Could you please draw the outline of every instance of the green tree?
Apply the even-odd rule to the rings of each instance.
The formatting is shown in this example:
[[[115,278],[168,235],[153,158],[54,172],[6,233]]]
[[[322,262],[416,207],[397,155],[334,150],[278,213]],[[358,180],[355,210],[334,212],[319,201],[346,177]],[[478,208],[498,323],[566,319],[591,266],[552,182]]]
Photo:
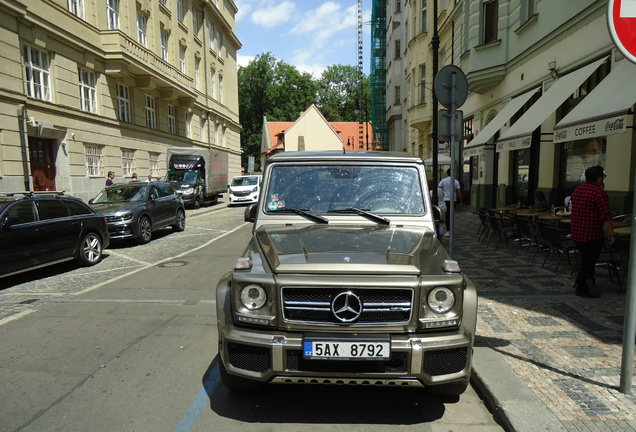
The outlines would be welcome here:
[[[317,105],[328,121],[339,121],[352,122],[369,120],[371,94],[369,86],[369,78],[360,72],[356,67],[348,65],[334,65],[328,67],[317,81],[318,86]]]

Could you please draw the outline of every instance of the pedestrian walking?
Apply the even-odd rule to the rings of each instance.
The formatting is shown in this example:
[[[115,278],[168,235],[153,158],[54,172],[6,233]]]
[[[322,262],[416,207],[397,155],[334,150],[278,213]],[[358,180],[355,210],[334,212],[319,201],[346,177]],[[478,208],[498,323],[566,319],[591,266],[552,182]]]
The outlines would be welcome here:
[[[107,179],[105,184],[107,188],[108,187],[114,184],[114,182],[113,180],[115,176],[115,174],[113,171],[109,171],[107,175]]]
[[[454,188],[451,184],[451,170],[448,168],[447,173],[448,177],[445,178],[440,181],[439,186],[443,191],[444,200],[446,205],[445,225],[446,227],[446,236],[450,236],[450,210],[452,201],[454,206],[456,203],[459,207],[463,206],[461,186],[459,181],[455,179]]]
[[[578,247],[581,258],[579,269],[575,284],[575,295],[586,297],[601,297],[595,282],[595,265],[602,250],[606,233],[609,237],[609,244],[613,244],[617,238],[613,231],[612,214],[610,208],[608,194],[602,187],[606,176],[601,166],[594,166],[585,171],[586,182],[575,189],[571,196],[571,237]]]

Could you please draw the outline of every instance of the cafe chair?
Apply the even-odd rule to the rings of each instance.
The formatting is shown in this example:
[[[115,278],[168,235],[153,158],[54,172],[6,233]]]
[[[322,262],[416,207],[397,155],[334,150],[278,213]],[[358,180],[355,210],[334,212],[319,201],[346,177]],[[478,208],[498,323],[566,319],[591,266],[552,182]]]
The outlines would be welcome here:
[[[596,267],[603,267],[607,268],[610,280],[613,282],[615,277],[619,289],[619,293],[622,292],[621,258],[619,253],[612,244],[611,246],[608,242],[605,242],[603,249],[596,263]]]
[[[488,218],[491,230],[491,234],[486,245],[487,247],[491,241],[496,235],[498,238],[497,244],[495,246],[496,250],[503,237],[507,245],[509,245],[509,238],[513,238],[518,235],[518,231],[512,222],[512,220],[509,216],[505,215],[493,216],[489,215]]]
[[[552,225],[540,222],[537,223],[537,228],[542,239],[546,240],[549,244],[546,255],[542,264],[542,268],[543,268],[548,259],[552,254],[556,254],[559,258],[554,271],[557,271],[560,264],[564,256],[567,256],[568,264],[572,266],[570,255],[574,255],[576,260],[574,264],[578,264],[578,249],[573,241],[565,237],[567,232]]]
[[[519,217],[514,219],[519,235],[518,241],[520,248],[527,246],[526,253],[527,254],[531,246],[536,246],[538,249],[540,241],[539,237],[535,230],[533,221],[527,218]]]

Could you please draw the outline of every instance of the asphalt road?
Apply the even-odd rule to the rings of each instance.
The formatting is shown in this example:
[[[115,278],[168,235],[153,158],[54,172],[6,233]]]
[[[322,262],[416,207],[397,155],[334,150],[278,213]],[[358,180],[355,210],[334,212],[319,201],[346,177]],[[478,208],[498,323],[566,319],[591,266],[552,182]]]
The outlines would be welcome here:
[[[102,263],[92,268],[80,268],[67,264],[0,280],[0,431],[153,431],[303,431],[307,430],[473,432],[502,431],[472,388],[459,398],[431,398],[418,389],[362,388],[335,386],[271,386],[264,391],[248,395],[238,395],[228,392],[220,382],[216,357],[216,331],[214,289],[216,282],[242,252],[250,235],[250,226],[242,221],[243,208],[230,208],[220,205],[188,212],[186,230],[181,233],[163,232],[149,244],[141,246],[126,243],[112,245]]]

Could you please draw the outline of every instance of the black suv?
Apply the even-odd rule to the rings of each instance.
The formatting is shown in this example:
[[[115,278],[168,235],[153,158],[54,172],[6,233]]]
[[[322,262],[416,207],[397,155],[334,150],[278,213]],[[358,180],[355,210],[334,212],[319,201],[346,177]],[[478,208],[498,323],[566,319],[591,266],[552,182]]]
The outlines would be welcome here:
[[[0,277],[6,276],[69,260],[76,259],[82,266],[93,266],[101,261],[103,249],[109,245],[110,240],[104,216],[99,214],[80,199],[64,195],[64,192],[0,192]]]

